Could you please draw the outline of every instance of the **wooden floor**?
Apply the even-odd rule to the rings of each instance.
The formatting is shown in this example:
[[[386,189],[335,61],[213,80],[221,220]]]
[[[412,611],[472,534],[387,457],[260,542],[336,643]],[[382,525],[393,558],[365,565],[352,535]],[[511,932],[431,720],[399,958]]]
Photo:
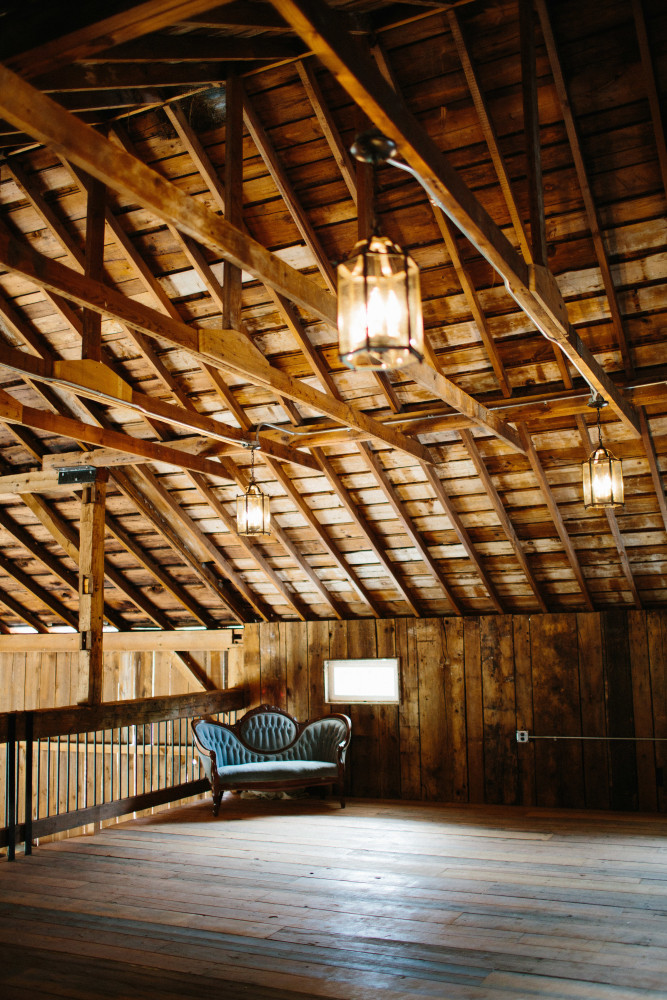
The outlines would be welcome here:
[[[520,1000],[542,996],[551,1000],[633,1000],[667,997],[667,819],[621,814],[353,802],[342,812],[335,803],[316,800],[244,801],[226,796],[217,821],[204,802],[105,830],[100,834],[37,847],[32,857],[0,864],[0,996],[5,1000],[44,998],[175,998],[303,1000],[309,998],[419,1000]]]

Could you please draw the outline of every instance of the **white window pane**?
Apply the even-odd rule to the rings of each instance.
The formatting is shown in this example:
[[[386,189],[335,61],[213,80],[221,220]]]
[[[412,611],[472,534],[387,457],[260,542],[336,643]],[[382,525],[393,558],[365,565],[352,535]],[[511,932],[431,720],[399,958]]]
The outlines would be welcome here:
[[[342,703],[368,702],[375,703],[398,703],[398,658],[381,658],[379,659],[333,660],[325,660],[325,697],[327,702]]]

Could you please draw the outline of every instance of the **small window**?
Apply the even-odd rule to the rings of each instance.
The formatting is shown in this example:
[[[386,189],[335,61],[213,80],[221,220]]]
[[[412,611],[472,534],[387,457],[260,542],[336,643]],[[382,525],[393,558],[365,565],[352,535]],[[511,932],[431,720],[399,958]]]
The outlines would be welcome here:
[[[399,704],[398,658],[369,658],[367,659],[337,659],[324,661],[325,683],[325,701],[329,703],[349,704],[354,703],[372,703]]]

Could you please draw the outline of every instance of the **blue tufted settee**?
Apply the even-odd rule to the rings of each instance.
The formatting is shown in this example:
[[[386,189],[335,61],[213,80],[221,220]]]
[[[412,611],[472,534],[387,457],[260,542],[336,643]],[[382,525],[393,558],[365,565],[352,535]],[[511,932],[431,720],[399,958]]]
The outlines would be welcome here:
[[[351,721],[346,715],[336,714],[301,723],[279,708],[263,705],[245,714],[236,724],[227,724],[204,718],[195,719],[192,723],[195,744],[213,792],[213,814],[217,816],[224,791],[246,789],[266,790],[336,784],[341,805],[344,809],[344,787],[345,757],[351,734]]]

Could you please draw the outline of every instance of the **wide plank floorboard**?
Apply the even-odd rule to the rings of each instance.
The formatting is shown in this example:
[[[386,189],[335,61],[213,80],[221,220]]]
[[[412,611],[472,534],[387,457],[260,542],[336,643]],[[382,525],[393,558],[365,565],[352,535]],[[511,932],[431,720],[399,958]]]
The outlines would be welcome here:
[[[346,810],[319,800],[249,800],[227,795],[217,820],[206,801],[107,828],[96,835],[37,846],[31,856],[0,864],[0,996],[5,1000],[39,998],[168,1000],[213,995],[251,1000],[368,1000],[525,1000],[667,1000],[667,821],[655,816],[510,808],[351,801]]]

